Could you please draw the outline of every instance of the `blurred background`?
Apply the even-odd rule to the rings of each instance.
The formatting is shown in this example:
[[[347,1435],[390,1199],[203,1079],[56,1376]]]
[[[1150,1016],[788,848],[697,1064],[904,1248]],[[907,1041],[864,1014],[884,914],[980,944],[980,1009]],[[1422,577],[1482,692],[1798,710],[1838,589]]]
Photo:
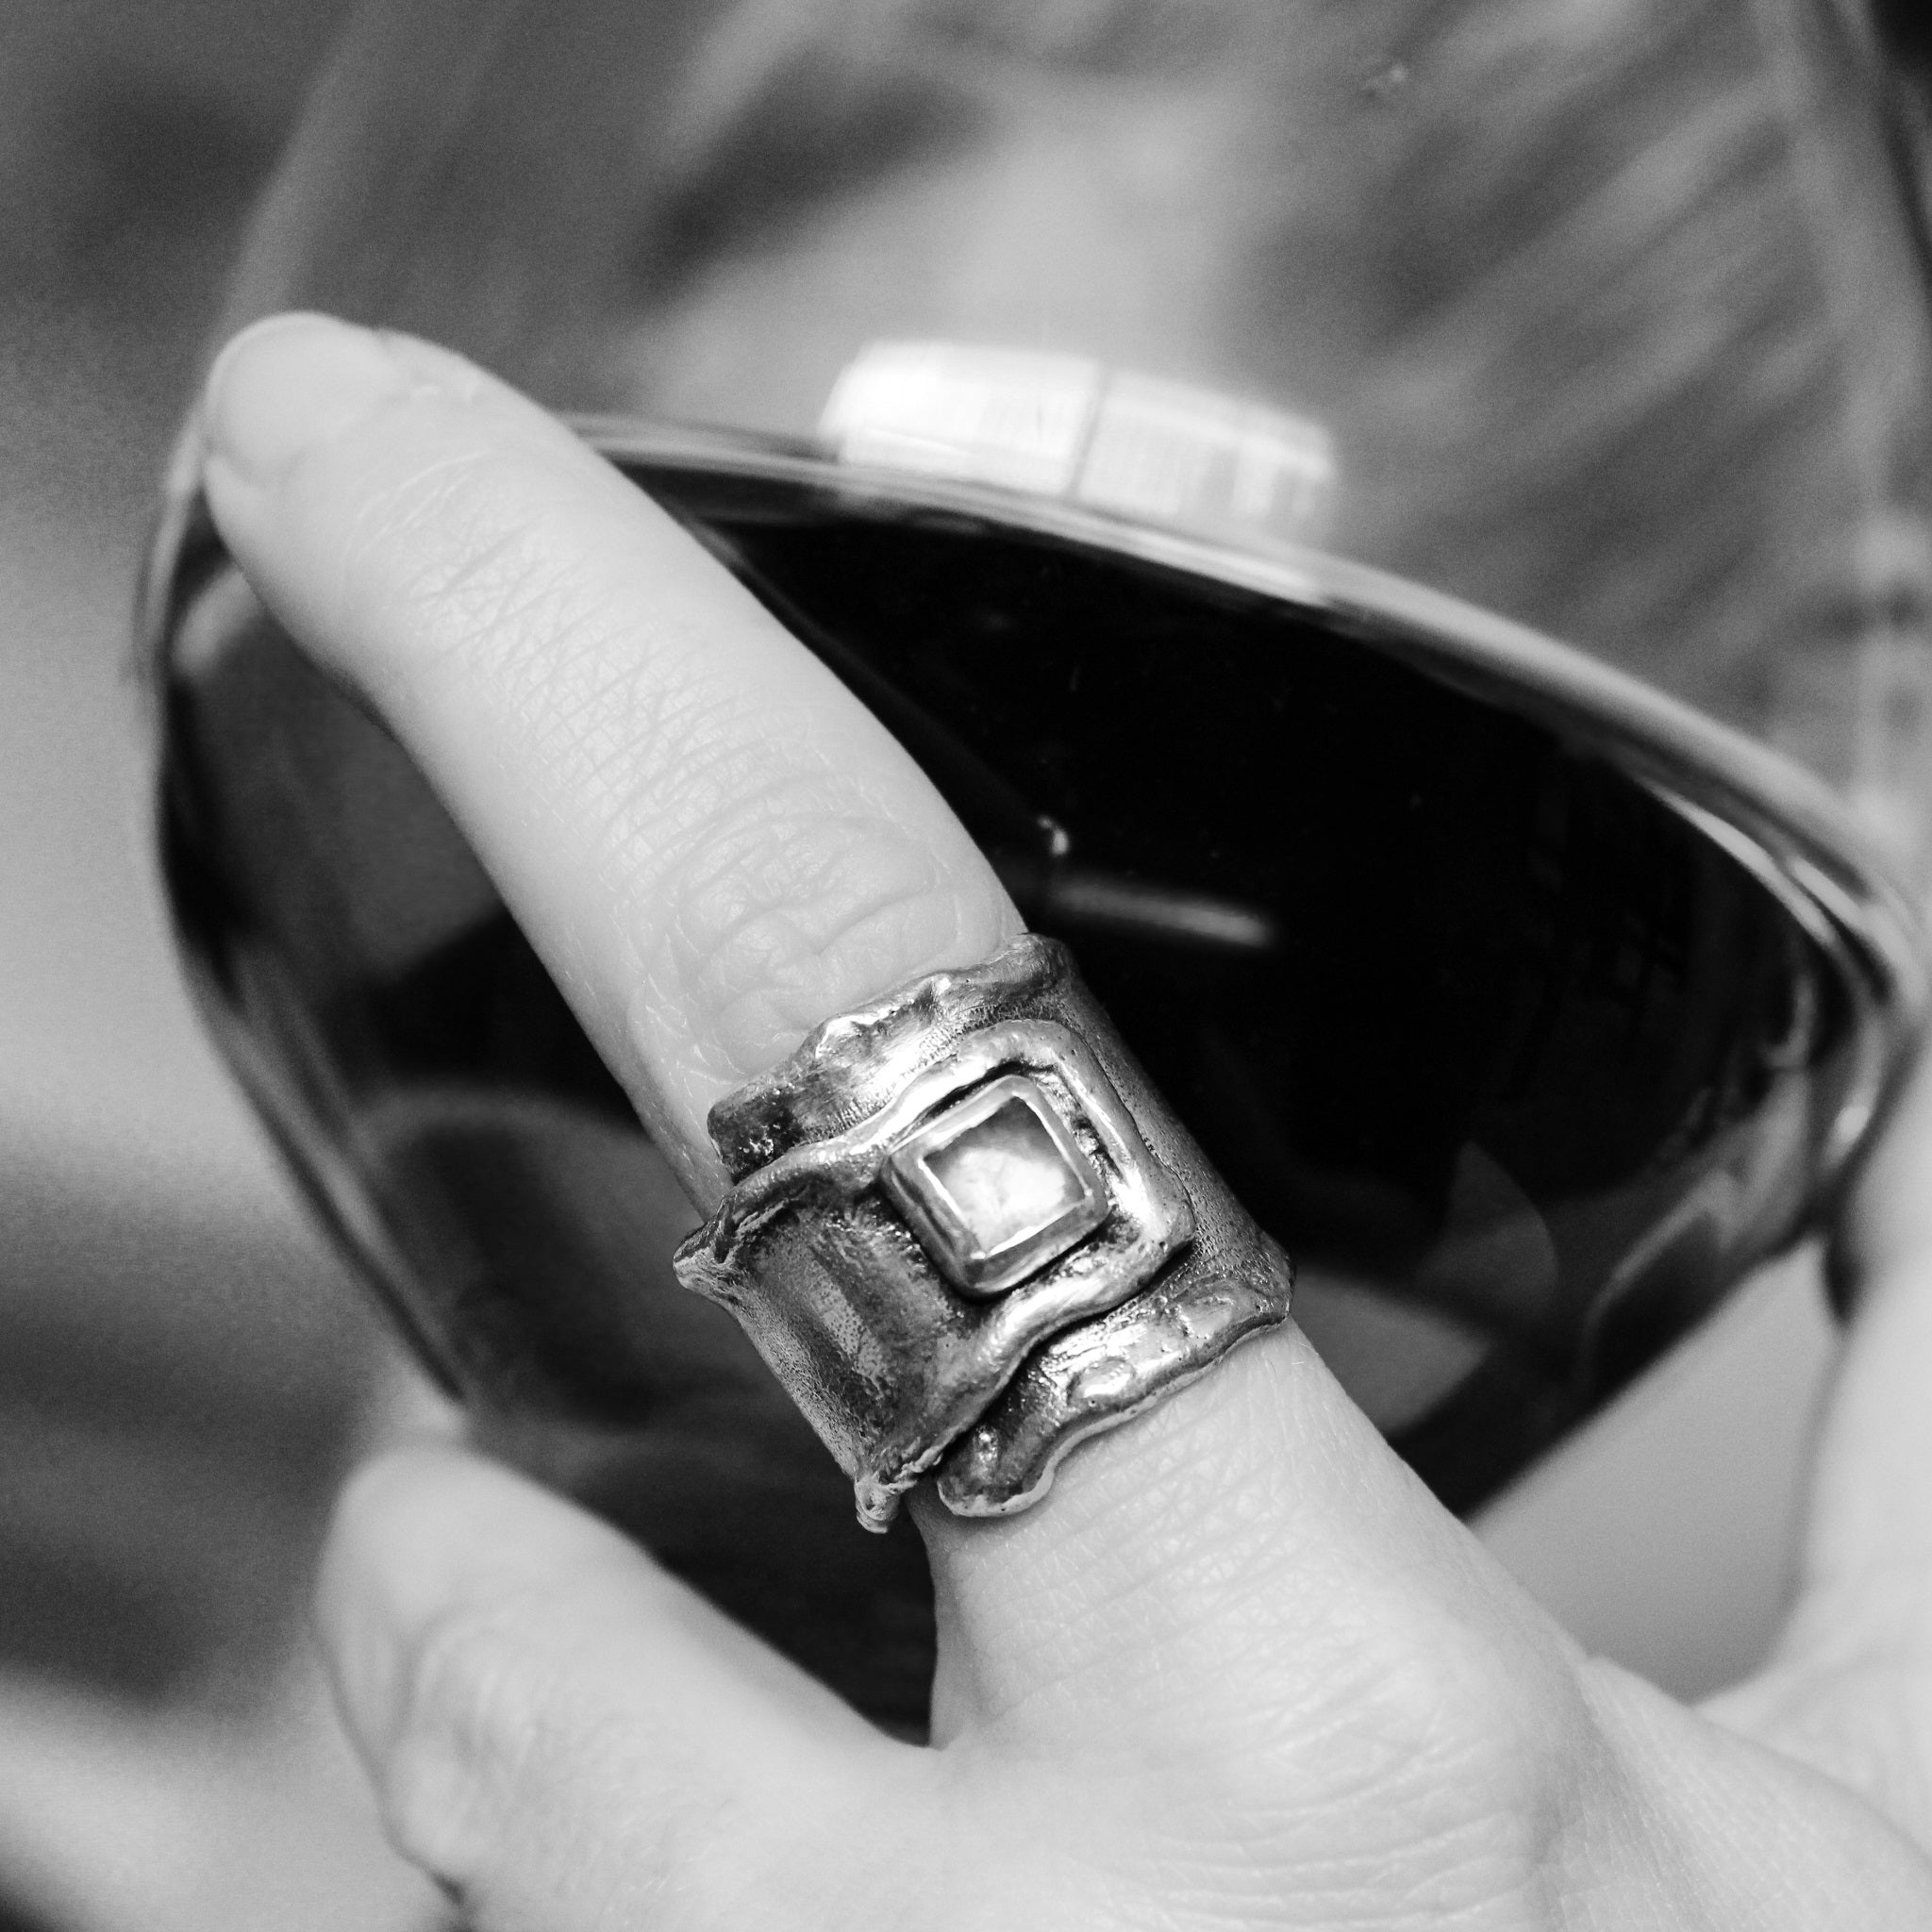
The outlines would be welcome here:
[[[336,0],[63,0],[0,8],[0,1890],[58,1927],[386,1928],[432,1920],[426,1890],[387,1854],[302,1642],[302,1597],[322,1510],[371,1400],[373,1329],[291,1200],[198,1034],[177,984],[146,850],[142,730],[126,664],[136,567],[159,467],[192,378],[237,230],[343,9]]]
[[[194,1025],[176,978],[147,846],[147,751],[127,657],[135,575],[159,468],[199,368],[239,229],[345,7],[337,0],[64,0],[0,8],[0,1891],[53,1927],[384,1929],[434,1924],[435,1900],[388,1852],[329,1715],[302,1620],[314,1544],[335,1479],[358,1448],[418,1411],[410,1378],[308,1225]],[[1484,1536],[1585,1642],[1693,1695],[1745,1670],[1766,1644],[1783,1596],[1804,1447],[1834,1345],[1808,1255],[1792,1257],[1700,1341],[1486,1518]],[[1890,24],[1904,62],[1924,61],[1932,32],[1903,5]]]

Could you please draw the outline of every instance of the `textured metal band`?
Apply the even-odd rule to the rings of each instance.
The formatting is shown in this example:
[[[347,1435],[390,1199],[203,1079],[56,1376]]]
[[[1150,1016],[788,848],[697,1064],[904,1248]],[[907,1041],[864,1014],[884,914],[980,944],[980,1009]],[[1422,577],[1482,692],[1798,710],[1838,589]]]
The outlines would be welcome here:
[[[729,1308],[854,1482],[860,1522],[883,1530],[906,1491],[931,1471],[945,1506],[963,1516],[1008,1514],[1043,1495],[1059,1457],[1079,1440],[1123,1422],[1208,1369],[1239,1341],[1286,1318],[1292,1276],[1287,1257],[1243,1211],[1146,1080],[1058,943],[1028,935],[979,968],[932,974],[816,1029],[784,1064],[717,1103],[708,1124],[734,1185],[715,1214],[678,1249],[675,1267],[684,1285]]]

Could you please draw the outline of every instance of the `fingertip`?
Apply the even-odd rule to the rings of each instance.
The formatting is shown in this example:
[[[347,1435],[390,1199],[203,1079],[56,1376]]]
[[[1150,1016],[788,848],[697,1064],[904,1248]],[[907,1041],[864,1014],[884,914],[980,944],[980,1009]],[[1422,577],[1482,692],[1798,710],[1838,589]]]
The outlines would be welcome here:
[[[225,349],[208,382],[205,483],[217,527],[258,593],[296,642],[373,703],[441,795],[695,1196],[715,1199],[724,1181],[704,1126],[713,1101],[788,1053],[816,1024],[933,969],[978,964],[1019,929],[1018,915],[988,863],[916,763],[719,561],[630,480],[534,404],[443,348],[310,315],[291,313],[253,325]]]
[[[837,1700],[655,1563],[647,1553],[589,1512],[506,1467],[461,1448],[426,1443],[387,1452],[360,1467],[344,1485],[325,1543],[316,1594],[316,1624],[347,1721],[366,1753],[381,1755],[418,1707],[419,1680],[434,1666],[434,1654],[478,1631],[550,1675],[596,1677],[655,1722],[726,1707],[820,1720]]]
[[[475,1573],[493,1548],[520,1557],[530,1553],[528,1516],[545,1507],[566,1509],[508,1472],[458,1447],[424,1443],[389,1450],[359,1466],[342,1486],[324,1545],[315,1595],[315,1624],[348,1728],[366,1757],[381,1752],[393,1729],[392,1713],[403,1704],[402,1681],[425,1631],[455,1606],[477,1598],[487,1580]]]
[[[325,315],[298,311],[269,316],[238,332],[217,356],[205,385],[203,408],[208,460],[246,490],[270,491],[307,451],[348,432],[392,399],[408,393],[422,379],[395,351],[391,340]]]
[[[324,1570],[318,1615],[343,1716],[397,1849],[476,1905],[479,1922],[525,1924],[587,1923],[573,1904],[642,1882],[737,1894],[745,1860],[780,1861],[822,1846],[838,1807],[860,1802],[890,1768],[881,1753],[900,1751],[599,1522],[510,1471],[461,1451],[431,1446],[390,1452],[358,1470],[341,1493]]]
[[[260,319],[236,333],[217,354],[204,384],[191,449],[215,524],[245,569],[299,608],[310,602],[298,588],[305,573],[289,567],[303,546],[292,533],[308,529],[310,494],[335,514],[324,516],[318,558],[327,565],[339,538],[353,535],[353,519],[395,490],[408,497],[408,480],[437,474],[475,439],[475,418],[488,417],[492,437],[518,436],[522,461],[531,461],[534,437],[552,456],[576,457],[577,439],[508,386],[459,354],[398,332],[372,329],[312,311],[289,311]],[[319,458],[345,455],[349,466],[308,490]],[[308,642],[327,641],[325,625]]]

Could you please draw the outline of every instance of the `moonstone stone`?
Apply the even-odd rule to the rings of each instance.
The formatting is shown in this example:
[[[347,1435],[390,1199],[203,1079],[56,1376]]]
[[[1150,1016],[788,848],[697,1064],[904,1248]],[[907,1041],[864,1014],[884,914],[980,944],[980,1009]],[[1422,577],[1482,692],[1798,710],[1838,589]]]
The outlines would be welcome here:
[[[924,1158],[930,1174],[953,1203],[982,1253],[991,1256],[1048,1226],[1082,1202],[1085,1191],[1041,1121],[1024,1102],[1014,1098]]]

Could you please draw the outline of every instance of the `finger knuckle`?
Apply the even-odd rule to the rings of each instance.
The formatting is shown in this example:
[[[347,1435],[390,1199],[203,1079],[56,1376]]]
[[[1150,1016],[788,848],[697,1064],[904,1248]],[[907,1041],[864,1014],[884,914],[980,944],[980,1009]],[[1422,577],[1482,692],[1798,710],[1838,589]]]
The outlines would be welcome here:
[[[393,1732],[380,1771],[379,1789],[385,1824],[398,1850],[427,1870],[459,1886],[475,1883],[508,1815],[527,1765],[539,1753],[549,1705],[542,1664],[519,1639],[500,1607],[467,1606],[446,1609],[430,1620],[417,1638],[404,1674]]]
[[[1358,1589],[1339,1600],[1322,1630],[1307,1633],[1305,1681],[1320,1682],[1318,1694],[1293,1715],[1279,1747],[1307,1803],[1294,1813],[1298,1826],[1316,1820],[1325,1850],[1341,1855],[1353,1843],[1363,1872],[1411,1869],[1467,1902],[1534,1891],[1573,1824],[1602,1755],[1574,1668],[1557,1646],[1433,1591],[1393,1585],[1383,1591]]]
[[[1563,1761],[1563,1741],[1583,1712],[1567,1668],[1512,1632],[1496,1632],[1441,1606],[1404,1606],[1397,1611],[1382,1606],[1365,1650],[1361,1701],[1400,1760],[1426,1778],[1451,1771],[1478,1772],[1485,1786],[1505,1785],[1524,1795]]]
[[[541,1896],[585,1923],[626,1923],[641,1904],[647,1924],[724,1924],[771,1825],[742,1790],[743,1765],[716,1758],[708,1740],[667,1731],[603,1672],[585,1669],[581,1654],[545,1639],[545,1605],[536,1596],[449,1607],[424,1627],[411,1656],[395,1733],[377,1778],[382,1823],[395,1849],[475,1906],[479,1923],[524,1923],[529,1899]]]
[[[960,889],[930,848],[877,809],[842,792],[838,784],[809,775],[737,802],[696,839],[670,882],[668,939],[676,983],[731,1063],[746,1073],[769,1065],[820,1020],[870,998],[966,944],[970,914]]]

